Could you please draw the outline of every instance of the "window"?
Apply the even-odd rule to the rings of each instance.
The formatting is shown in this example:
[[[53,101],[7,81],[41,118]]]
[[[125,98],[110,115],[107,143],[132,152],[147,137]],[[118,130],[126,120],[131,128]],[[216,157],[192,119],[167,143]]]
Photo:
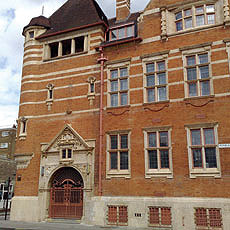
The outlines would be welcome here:
[[[0,143],[0,148],[3,149],[7,149],[8,147],[8,143]]]
[[[186,92],[188,92],[188,97],[202,96],[206,96],[211,94],[210,75],[210,67],[208,53],[202,53],[200,54],[193,55],[189,56],[186,56],[186,82],[187,88]]]
[[[150,63],[146,64],[145,85],[145,92],[146,98],[145,96],[145,101],[149,103],[152,102],[163,101],[167,100],[167,81],[166,66],[166,62],[164,61],[157,61]]]
[[[203,26],[204,25],[215,24],[215,5],[211,4],[207,4],[205,5],[200,5],[191,7],[193,8],[188,8],[180,11],[175,14],[175,17],[176,31],[179,31],[189,29],[195,27]]]
[[[129,167],[130,159],[130,154],[129,137],[129,133],[127,132],[122,132],[118,133],[114,132],[116,133],[112,133],[107,136],[107,146],[108,152],[107,163],[108,175],[111,176],[113,175],[116,176],[127,176],[129,175],[130,165]]]
[[[29,32],[29,37],[30,39],[34,38],[34,31],[30,31],[32,32]]]
[[[119,68],[111,70],[110,71],[110,82],[109,80],[110,87],[109,85],[110,105],[111,107],[124,106],[128,104],[128,91],[129,87],[128,78],[128,68],[126,67],[122,68]]]
[[[62,149],[61,152],[62,155],[61,156],[62,159],[71,159],[72,157],[72,149]]]
[[[9,135],[9,131],[2,131],[2,137],[8,137]]]
[[[163,227],[167,228],[168,227],[170,228],[172,223],[171,222],[171,208],[169,207],[149,207],[149,225],[155,227]]]
[[[53,96],[53,91],[54,85],[52,84],[48,84],[46,88],[47,88],[48,92],[47,90],[47,100],[50,100],[48,101],[52,100],[53,100],[53,98],[54,94]]]
[[[159,128],[146,129],[144,130],[145,154],[146,178],[150,178],[153,176],[165,176],[171,178],[172,176],[172,159],[171,138],[171,129],[168,127],[163,127]]]
[[[27,134],[27,122],[28,122],[27,118],[23,117],[22,117],[20,121],[20,130],[19,139],[24,139]]]
[[[126,26],[113,29],[112,28],[109,32],[109,41],[113,41],[126,38],[133,37],[134,37],[135,33],[135,27],[133,23],[132,25],[128,25]]]
[[[126,206],[120,206],[110,205],[112,206],[108,206],[108,212],[107,219],[108,225],[120,225],[118,226],[128,225],[128,207]]]
[[[221,230],[222,228],[222,220],[221,209],[215,208],[195,208],[195,219],[196,229],[199,230],[205,230],[203,229],[212,230]]]
[[[217,127],[208,124],[201,127],[197,125],[192,126],[188,128],[187,127],[188,141],[189,154],[190,166],[190,176],[201,176],[205,174],[206,173],[208,177],[212,175],[216,176],[220,176],[219,161],[219,154],[217,134]]]
[[[47,53],[46,58],[52,58],[70,55],[72,54],[79,53],[86,51],[86,41],[85,41],[87,37],[85,36],[82,36],[78,37],[65,40],[63,40],[59,42],[54,42],[47,45],[48,48],[48,52]]]

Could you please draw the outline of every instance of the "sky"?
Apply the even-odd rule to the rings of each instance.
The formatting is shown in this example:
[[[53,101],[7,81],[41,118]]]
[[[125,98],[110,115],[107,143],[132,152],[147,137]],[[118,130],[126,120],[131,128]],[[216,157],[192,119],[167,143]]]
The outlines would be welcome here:
[[[0,128],[12,127],[16,122],[18,115],[18,111],[20,92],[20,85],[22,69],[23,55],[23,48],[24,38],[22,34],[23,27],[27,25],[30,22],[31,18],[41,15],[43,6],[44,6],[44,16],[48,17],[58,9],[63,4],[68,0],[0,0]],[[115,6],[116,0],[96,0],[103,10],[108,18],[115,17]],[[131,11],[134,12],[143,10],[150,0],[131,0]]]

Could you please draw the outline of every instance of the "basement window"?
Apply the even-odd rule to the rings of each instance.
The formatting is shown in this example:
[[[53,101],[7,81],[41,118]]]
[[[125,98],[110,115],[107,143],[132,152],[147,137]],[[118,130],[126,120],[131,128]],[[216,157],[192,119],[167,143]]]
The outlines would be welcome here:
[[[58,51],[59,43],[57,42],[53,43],[52,43],[48,46],[50,46],[50,58],[53,58],[58,56]]]
[[[108,225],[112,225],[123,226],[128,225],[128,208],[127,206],[123,206],[109,205],[108,208],[107,219],[107,223]]]
[[[74,39],[75,41],[75,53],[83,52],[84,50],[84,43],[85,37],[83,36],[79,37],[78,37]]]
[[[62,53],[63,57],[65,55],[71,54],[71,39],[67,40],[62,41]]]

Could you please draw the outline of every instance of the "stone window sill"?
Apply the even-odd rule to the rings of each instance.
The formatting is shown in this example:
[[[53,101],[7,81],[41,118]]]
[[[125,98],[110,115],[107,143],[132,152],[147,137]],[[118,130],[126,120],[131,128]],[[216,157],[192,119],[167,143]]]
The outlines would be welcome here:
[[[190,172],[190,178],[194,179],[192,178],[203,177],[211,177],[220,178],[221,176],[221,172],[217,169],[192,169]]]
[[[156,177],[165,177],[169,179],[172,179],[173,178],[173,174],[169,169],[167,170],[168,169],[162,170],[163,169],[159,170],[148,170],[145,175],[146,180],[147,179],[150,179]]]

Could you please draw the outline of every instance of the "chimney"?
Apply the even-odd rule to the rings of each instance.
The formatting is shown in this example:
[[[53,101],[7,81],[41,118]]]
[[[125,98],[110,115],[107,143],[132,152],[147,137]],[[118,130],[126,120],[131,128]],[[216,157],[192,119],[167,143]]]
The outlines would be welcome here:
[[[121,21],[126,19],[130,14],[130,0],[116,0],[116,21]]]

